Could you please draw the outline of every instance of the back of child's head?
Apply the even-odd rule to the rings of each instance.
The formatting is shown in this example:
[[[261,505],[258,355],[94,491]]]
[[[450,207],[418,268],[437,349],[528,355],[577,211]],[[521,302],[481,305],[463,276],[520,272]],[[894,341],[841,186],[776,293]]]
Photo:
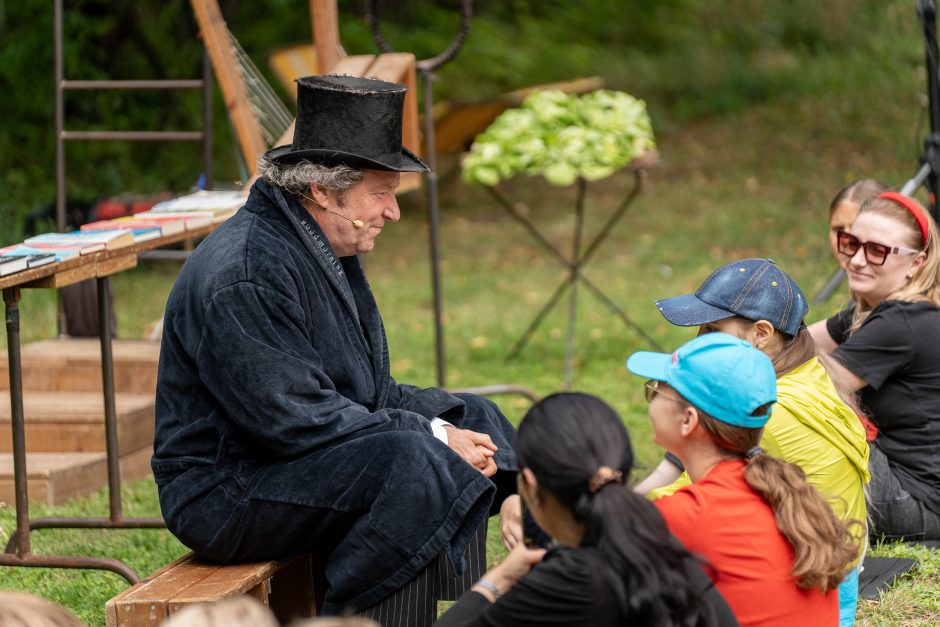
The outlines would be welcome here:
[[[633,464],[633,452],[628,433],[619,415],[605,401],[587,394],[574,392],[550,395],[534,405],[520,423],[515,449],[521,468],[528,468],[536,477],[539,490],[547,490],[582,525],[585,532],[580,545],[600,556],[599,571],[617,600],[623,621],[639,624],[675,625],[701,625],[707,620],[698,595],[688,577],[689,555],[669,532],[655,507],[625,484]]]
[[[169,620],[163,623],[163,627],[278,627],[278,622],[271,611],[254,597],[244,595],[238,597],[228,598],[212,603],[202,603],[191,605],[172,615]]]
[[[44,599],[25,592],[0,591],[0,627],[85,627],[85,623],[78,618],[68,610],[62,607]]]

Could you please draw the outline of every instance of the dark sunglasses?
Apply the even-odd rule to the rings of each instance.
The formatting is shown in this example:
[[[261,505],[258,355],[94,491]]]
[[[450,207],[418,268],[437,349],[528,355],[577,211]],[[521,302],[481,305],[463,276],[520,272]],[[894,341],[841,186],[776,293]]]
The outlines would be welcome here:
[[[685,401],[677,397],[671,396],[658,389],[660,381],[656,380],[649,380],[644,383],[644,393],[646,401],[650,404],[657,394],[662,394],[664,398],[681,403],[685,403]]]
[[[915,254],[922,251],[914,249],[902,247],[891,247],[887,245],[870,241],[868,242],[863,242],[853,235],[840,229],[837,233],[837,246],[840,253],[850,257],[854,256],[860,248],[864,248],[864,254],[868,263],[872,265],[884,265],[889,254]]]

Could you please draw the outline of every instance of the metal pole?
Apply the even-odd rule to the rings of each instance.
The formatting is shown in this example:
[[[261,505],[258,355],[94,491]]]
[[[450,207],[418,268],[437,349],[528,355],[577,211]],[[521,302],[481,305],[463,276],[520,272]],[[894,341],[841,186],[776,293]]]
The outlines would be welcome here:
[[[16,553],[21,557],[30,552],[27,469],[26,462],[25,425],[22,384],[22,366],[20,350],[20,323],[18,302],[20,297],[20,290],[17,286],[2,290],[6,314],[6,327],[8,347],[8,370],[10,390],[11,410],[12,445],[13,452],[17,542]]]
[[[565,369],[565,388],[570,390],[573,386],[573,378],[577,308],[577,302],[578,282],[580,277],[581,251],[581,242],[583,235],[584,211],[584,204],[586,192],[586,181],[579,177],[577,181],[577,190],[574,234],[571,267],[569,277],[570,288]]]
[[[426,177],[426,186],[428,202],[428,215],[430,234],[431,271],[434,317],[437,386],[446,387],[446,358],[443,322],[443,309],[442,286],[440,268],[440,245],[438,176],[436,160],[436,150],[433,108],[433,94],[432,89],[433,71],[429,69],[421,69],[424,109],[426,158],[430,170]]]
[[[203,58],[203,139],[204,181],[204,189],[213,190],[213,140],[213,79],[211,63],[208,53],[204,51]]]
[[[54,7],[54,55],[55,133],[56,221],[57,232],[64,232],[66,220],[66,171],[64,137],[64,91],[62,87],[64,80],[63,13],[62,0],[55,0]],[[57,336],[62,337],[67,335],[68,330],[64,307],[60,294],[56,290],[57,316]]]
[[[920,0],[917,9],[923,23],[925,42],[925,54],[927,77],[927,87],[931,134],[925,143],[924,163],[931,163],[938,159],[937,151],[940,150],[940,95],[940,83],[938,83],[938,51],[936,29],[936,19],[937,9],[935,0]],[[936,197],[940,189],[940,174],[932,167],[927,177],[926,185],[930,194],[928,207],[935,218],[940,217]]]
[[[54,58],[55,101],[56,171],[56,219],[57,231],[62,232],[65,228],[65,205],[66,201],[65,182],[65,163],[63,135],[64,127],[64,92],[62,88],[64,77],[62,6],[62,0],[55,0],[54,9]]]
[[[110,279],[106,276],[97,278],[98,318],[102,368],[104,409],[110,514],[111,521],[119,522],[122,517],[121,487],[117,425],[115,402],[114,371],[110,320],[111,316],[111,305],[109,297]]]

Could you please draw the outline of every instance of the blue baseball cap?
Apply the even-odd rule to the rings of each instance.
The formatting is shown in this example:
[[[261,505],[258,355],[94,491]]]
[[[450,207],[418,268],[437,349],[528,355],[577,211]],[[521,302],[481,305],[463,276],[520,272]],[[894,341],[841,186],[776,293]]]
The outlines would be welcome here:
[[[628,358],[626,366],[629,371],[637,375],[667,383],[691,404],[720,421],[737,426],[751,428],[761,428],[770,418],[770,409],[763,415],[752,415],[759,407],[776,402],[776,374],[770,358],[744,340],[718,332],[700,336],[682,346],[674,353],[636,352]]]
[[[695,293],[655,301],[664,318],[677,326],[699,326],[736,316],[740,316],[754,321],[767,320],[778,330],[790,336],[796,336],[808,310],[806,298],[799,286],[770,259],[743,259],[723,265],[710,275]]]

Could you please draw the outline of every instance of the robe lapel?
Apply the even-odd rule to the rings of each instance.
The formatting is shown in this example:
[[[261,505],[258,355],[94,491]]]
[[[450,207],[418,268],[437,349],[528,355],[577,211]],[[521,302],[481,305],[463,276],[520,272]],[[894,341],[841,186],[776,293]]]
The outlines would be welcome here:
[[[316,221],[295,200],[286,198],[281,189],[274,186],[267,186],[272,192],[274,200],[298,234],[302,243],[306,247],[325,275],[359,329],[363,342],[367,343],[353,295],[341,260],[335,253]]]
[[[388,394],[388,382],[390,378],[390,368],[387,341],[384,330],[384,326],[370,287],[357,257],[349,257],[342,260],[348,278],[348,282],[354,297],[360,317],[360,327],[365,333],[368,344],[371,348],[372,371],[375,379],[376,399],[376,408],[385,407]]]

